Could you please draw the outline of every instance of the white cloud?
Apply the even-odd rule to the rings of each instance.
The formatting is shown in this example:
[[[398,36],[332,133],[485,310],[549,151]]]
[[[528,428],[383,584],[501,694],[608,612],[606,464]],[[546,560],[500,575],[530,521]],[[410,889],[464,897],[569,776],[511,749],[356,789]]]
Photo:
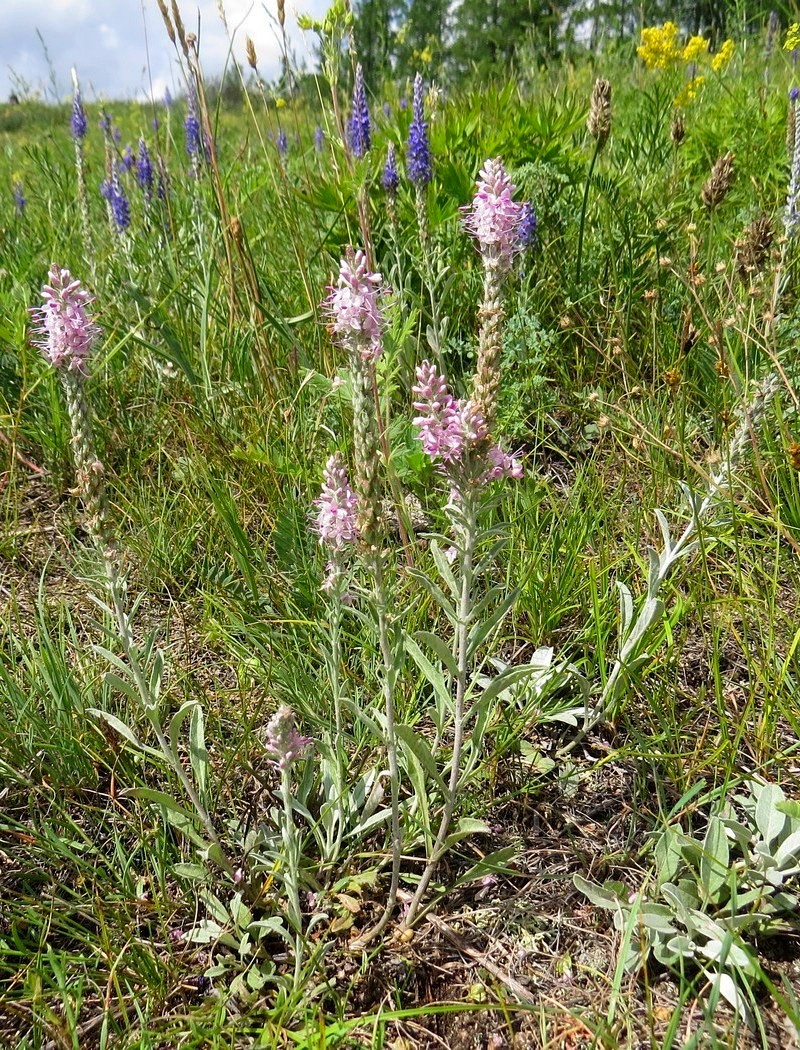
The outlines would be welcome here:
[[[160,98],[168,85],[173,94],[181,89],[180,73],[155,0],[54,0],[0,0],[0,99],[12,90],[13,79],[8,72],[11,68],[33,88],[52,99],[51,74],[37,30],[41,35],[50,57],[60,98],[71,93],[70,66],[77,66],[86,98],[151,97]],[[219,17],[217,0],[179,0],[186,32],[199,32],[200,57],[206,77],[219,76],[232,57],[244,66],[246,36],[253,38],[262,75],[271,80],[280,70],[280,46],[277,34],[276,0],[223,0],[228,32]],[[307,12],[318,18],[327,8],[329,0],[298,0],[295,10],[287,3],[286,32],[298,61],[311,64],[310,40],[296,28],[297,12]]]
[[[115,49],[119,47],[119,36],[117,30],[104,23],[99,26],[99,33],[103,46],[108,49]]]

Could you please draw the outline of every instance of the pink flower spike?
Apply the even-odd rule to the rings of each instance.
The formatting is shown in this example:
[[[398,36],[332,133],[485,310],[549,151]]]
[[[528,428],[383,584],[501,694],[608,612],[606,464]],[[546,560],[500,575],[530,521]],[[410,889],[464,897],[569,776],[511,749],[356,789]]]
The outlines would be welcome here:
[[[499,446],[495,445],[488,450],[487,457],[489,464],[484,480],[489,481],[507,477],[517,480],[521,479],[523,475],[523,469],[521,461],[517,457],[508,454]]]
[[[518,230],[523,214],[522,206],[511,198],[515,188],[500,158],[487,161],[484,168],[480,171],[475,196],[471,206],[463,209],[466,213],[464,225],[477,241],[486,266],[504,273],[510,269],[514,256],[521,249]]]
[[[449,391],[444,377],[438,374],[435,366],[426,360],[416,370],[417,383],[411,389],[416,398],[412,405],[419,414],[412,421],[419,430],[419,436],[426,454],[433,460],[441,459],[445,463],[457,461],[462,457],[465,445],[464,420],[461,407]]]
[[[345,467],[341,454],[337,452],[329,458],[324,473],[321,495],[313,502],[318,512],[315,519],[315,526],[321,542],[335,551],[340,551],[358,540],[358,531],[356,521],[357,497],[350,485]]]
[[[313,742],[311,738],[300,736],[296,728],[294,711],[287,705],[282,705],[267,725],[265,735],[265,745],[274,765],[282,772],[290,767],[293,762],[303,757],[309,747]]]
[[[381,286],[382,279],[380,273],[371,273],[367,267],[367,260],[363,251],[358,250],[352,258],[341,261],[338,281],[324,304],[332,319],[332,329],[344,346],[358,352],[365,361],[376,360],[382,351],[382,333],[386,323],[379,300],[384,291]]]
[[[42,287],[43,303],[29,310],[35,324],[34,332],[38,339],[32,340],[54,367],[78,372],[84,376],[88,374],[87,360],[95,343],[102,331],[93,321],[86,309],[95,299],[81,286],[81,282],[73,278],[69,270],[60,268],[53,264],[48,275],[50,282]]]

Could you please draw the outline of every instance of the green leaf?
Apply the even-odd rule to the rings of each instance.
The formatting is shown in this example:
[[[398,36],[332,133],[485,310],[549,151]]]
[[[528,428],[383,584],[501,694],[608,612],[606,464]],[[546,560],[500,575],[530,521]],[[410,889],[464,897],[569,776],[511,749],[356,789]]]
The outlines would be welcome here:
[[[142,752],[156,758],[163,759],[164,757],[160,751],[142,743],[126,723],[114,715],[96,708],[89,708],[86,713],[93,717],[104,721],[119,735]]]
[[[455,627],[458,622],[458,615],[454,606],[441,589],[427,574],[418,569],[410,568],[407,571],[409,576],[421,584],[445,614],[452,625]]]
[[[729,873],[729,845],[724,823],[718,814],[711,815],[703,842],[700,864],[700,881],[707,900],[717,902],[720,891],[727,881]]]
[[[602,887],[583,878],[583,877],[576,873],[573,877],[573,883],[578,891],[584,894],[595,906],[616,911],[629,908],[627,899],[619,894],[615,888],[610,888],[608,882]]]
[[[456,662],[451,649],[438,635],[425,631],[416,631],[413,636],[414,640],[421,644],[425,644],[437,655],[448,672],[454,680],[457,676],[458,672]]]
[[[474,865],[455,882],[454,889],[475,881],[484,877],[488,874],[514,874],[508,871],[507,864],[515,855],[517,851],[515,846],[508,846],[487,855]]]
[[[201,797],[205,797],[207,792],[208,755],[206,747],[204,729],[204,717],[202,707],[198,702],[194,708],[191,715],[189,736],[190,748],[190,761],[196,780]]]
[[[412,637],[406,637],[406,648],[408,652],[434,690],[437,701],[437,705],[449,711],[453,709],[453,698],[440,669],[435,666],[423,652],[421,648]]]
[[[169,725],[169,737],[173,752],[177,755],[179,748],[180,735],[183,722],[192,711],[197,704],[196,700],[192,699],[184,702],[172,718]]]
[[[397,738],[414,756],[430,780],[439,790],[443,795],[446,791],[444,781],[436,761],[426,740],[407,725],[399,724],[395,728]]]
[[[440,545],[436,539],[431,539],[429,548],[437,571],[451,593],[454,600],[458,600],[460,596],[460,590],[450,565]]]
[[[756,825],[762,837],[770,847],[783,830],[786,823],[786,815],[777,808],[778,804],[785,801],[785,796],[781,789],[775,784],[766,783],[762,785],[753,785],[752,792],[756,798],[755,819]]]
[[[186,809],[170,796],[164,792],[145,787],[135,787],[126,790],[124,794],[130,797],[140,798],[154,803],[161,806],[169,823],[197,845],[205,848],[206,844],[196,830],[197,818],[194,814]]]

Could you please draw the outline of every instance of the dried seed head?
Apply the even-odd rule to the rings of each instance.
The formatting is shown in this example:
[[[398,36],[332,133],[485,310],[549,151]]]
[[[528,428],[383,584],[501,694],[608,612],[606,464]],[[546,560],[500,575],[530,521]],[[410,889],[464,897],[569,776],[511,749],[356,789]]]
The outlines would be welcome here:
[[[735,242],[735,267],[742,282],[746,282],[750,276],[761,273],[768,256],[774,235],[770,219],[767,214],[763,213],[746,227],[742,234]]]
[[[257,57],[254,43],[251,37],[247,36],[246,39],[246,55],[247,61],[251,68],[255,71],[257,70]]]
[[[676,115],[672,122],[670,132],[671,141],[675,146],[679,146],[683,141],[685,137],[685,127],[683,119],[680,115]]]
[[[157,0],[158,6],[162,16],[169,39],[174,46],[176,45],[176,37],[175,30],[164,0]]]
[[[188,59],[188,50],[186,34],[179,8],[178,9],[177,0],[171,0],[172,15],[178,39],[185,57]]]
[[[708,178],[702,188],[701,195],[703,202],[707,208],[714,209],[720,204],[727,194],[732,184],[734,173],[734,156],[733,152],[728,152],[716,161]]]
[[[612,116],[611,95],[612,90],[610,82],[599,77],[595,82],[591,97],[590,109],[587,124],[588,131],[598,144],[598,149],[602,149],[606,142],[610,133]]]
[[[277,0],[277,11],[278,21],[280,26],[282,30],[284,29],[285,19],[285,0]]]

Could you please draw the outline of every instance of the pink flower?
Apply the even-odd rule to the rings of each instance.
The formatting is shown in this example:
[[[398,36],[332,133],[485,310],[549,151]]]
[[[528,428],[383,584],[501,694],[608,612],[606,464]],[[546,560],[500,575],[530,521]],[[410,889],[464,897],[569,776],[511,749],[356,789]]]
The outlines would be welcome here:
[[[356,520],[357,497],[350,485],[341,454],[337,452],[329,458],[325,469],[321,494],[314,502],[317,511],[315,525],[321,541],[334,551],[340,551],[358,539],[358,532]]]
[[[485,482],[507,477],[517,480],[522,479],[523,473],[522,463],[517,457],[508,454],[499,446],[493,446],[488,451],[487,456],[489,467],[484,477]]]
[[[435,366],[426,360],[416,369],[417,383],[411,388],[417,399],[412,403],[419,414],[412,421],[418,427],[420,439],[427,454],[434,461],[438,459],[446,464],[459,462],[469,447],[482,441],[488,435],[483,418],[470,402],[457,401],[450,392],[443,376],[438,374]]]
[[[464,221],[465,227],[477,240],[486,266],[506,273],[510,268],[515,254],[520,250],[519,227],[523,214],[522,206],[512,199],[514,188],[500,158],[487,161],[480,173],[476,193],[471,206],[462,210],[467,212]]]
[[[60,268],[53,264],[49,272],[49,284],[44,285],[42,292],[45,300],[42,305],[29,309],[35,324],[34,332],[40,338],[32,340],[54,367],[76,371],[85,376],[88,372],[86,363],[94,343],[101,334],[101,330],[92,320],[86,309],[95,299],[82,287],[80,281],[73,278],[69,270]]]
[[[274,765],[282,772],[290,767],[293,762],[303,757],[309,746],[313,742],[311,738],[300,736],[296,729],[294,712],[286,705],[282,705],[266,726],[265,741],[266,749],[270,754]]]
[[[324,304],[332,318],[332,329],[344,346],[359,353],[364,360],[376,360],[382,350],[382,334],[385,323],[379,300],[383,292],[381,274],[369,272],[365,253],[359,249],[352,258],[341,260],[339,279]]]

